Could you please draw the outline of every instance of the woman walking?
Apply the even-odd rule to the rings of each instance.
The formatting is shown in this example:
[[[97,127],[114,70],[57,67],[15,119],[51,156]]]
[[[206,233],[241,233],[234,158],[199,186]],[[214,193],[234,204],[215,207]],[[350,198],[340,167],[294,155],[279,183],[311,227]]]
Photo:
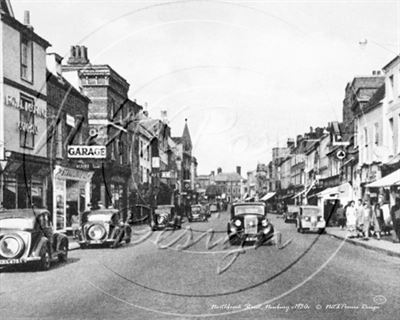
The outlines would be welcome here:
[[[345,211],[346,219],[346,226],[349,233],[349,237],[354,237],[355,235],[356,229],[357,217],[355,207],[355,203],[354,201],[350,201],[346,208],[346,213]]]

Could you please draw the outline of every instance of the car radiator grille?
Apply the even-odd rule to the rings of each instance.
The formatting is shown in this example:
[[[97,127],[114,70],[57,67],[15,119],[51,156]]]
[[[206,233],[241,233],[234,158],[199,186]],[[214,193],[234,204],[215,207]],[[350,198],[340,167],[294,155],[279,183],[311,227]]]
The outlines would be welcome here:
[[[258,220],[256,216],[245,216],[244,222],[245,232],[247,234],[257,234],[257,228]]]

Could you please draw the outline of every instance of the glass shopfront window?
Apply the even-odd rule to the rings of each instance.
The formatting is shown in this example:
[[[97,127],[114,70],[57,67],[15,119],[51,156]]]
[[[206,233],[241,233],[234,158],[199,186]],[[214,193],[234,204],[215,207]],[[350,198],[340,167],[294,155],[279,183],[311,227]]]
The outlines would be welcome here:
[[[7,209],[24,208],[29,208],[33,205],[40,208],[44,206],[44,190],[43,179],[39,177],[33,176],[30,178],[24,178],[23,175],[9,174],[4,174],[3,197],[3,207]]]

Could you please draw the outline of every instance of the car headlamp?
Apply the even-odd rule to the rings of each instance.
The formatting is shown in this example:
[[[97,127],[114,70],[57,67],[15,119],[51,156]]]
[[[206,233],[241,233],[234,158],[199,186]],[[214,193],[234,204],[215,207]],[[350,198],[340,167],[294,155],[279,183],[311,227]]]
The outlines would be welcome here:
[[[6,235],[1,239],[0,244],[0,255],[4,257],[4,258],[8,258],[10,259],[15,258],[20,254],[24,247],[24,243],[22,239],[19,236],[15,235]]]
[[[91,226],[88,231],[88,236],[93,240],[101,240],[104,236],[106,232],[105,227],[99,224],[95,224]]]
[[[268,221],[266,220],[262,220],[262,226],[265,227],[268,225]]]
[[[233,223],[238,227],[240,227],[242,223],[241,222],[240,220],[237,220]]]

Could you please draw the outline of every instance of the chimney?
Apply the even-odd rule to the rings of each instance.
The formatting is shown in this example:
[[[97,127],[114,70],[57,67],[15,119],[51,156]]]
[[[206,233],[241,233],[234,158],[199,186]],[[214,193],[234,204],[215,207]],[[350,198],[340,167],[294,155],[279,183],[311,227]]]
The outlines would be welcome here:
[[[222,169],[223,168],[219,167],[217,169],[217,174],[218,174],[222,173]]]
[[[161,121],[166,124],[168,123],[167,115],[167,111],[165,110],[161,110]]]
[[[33,28],[30,23],[30,11],[26,10],[24,12],[24,25],[30,29],[33,30]]]
[[[68,59],[67,63],[73,65],[84,65],[89,64],[88,53],[87,47],[78,45],[74,45],[76,46],[71,46],[70,51],[70,56]]]
[[[288,138],[287,143],[287,148],[291,148],[294,147],[295,143],[294,144],[294,139],[290,138]]]
[[[241,166],[236,166],[236,170],[237,174],[241,175]]]
[[[214,176],[215,175],[215,171],[211,171],[211,176]]]
[[[46,65],[49,71],[53,74],[57,76],[62,76],[62,68],[61,64],[63,59],[61,56],[56,53],[48,53],[46,56]]]

